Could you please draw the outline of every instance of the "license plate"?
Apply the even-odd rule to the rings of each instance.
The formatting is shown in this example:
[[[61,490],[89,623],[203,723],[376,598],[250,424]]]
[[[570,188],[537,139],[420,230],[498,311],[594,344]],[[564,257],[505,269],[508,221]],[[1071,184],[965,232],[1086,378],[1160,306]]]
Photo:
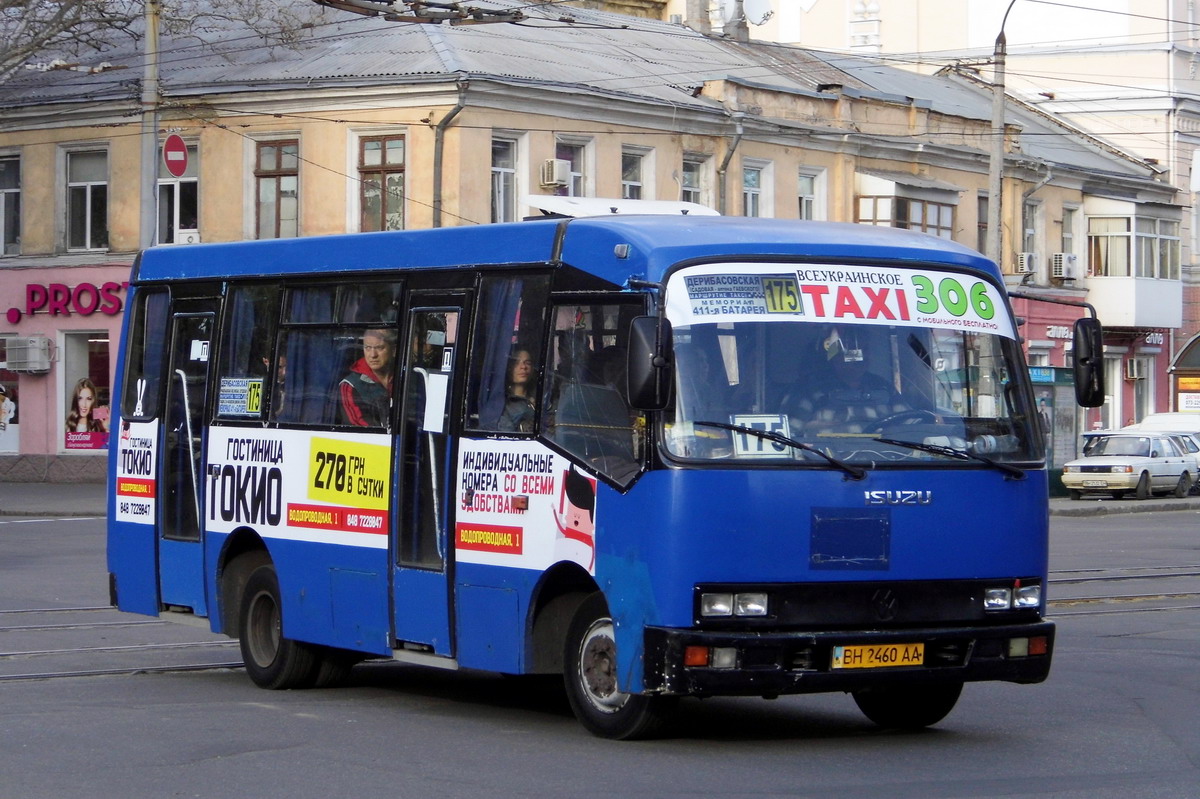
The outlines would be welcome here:
[[[1082,481],[1082,485],[1086,487],[1107,487],[1107,481],[1101,480],[1091,479],[1093,480],[1086,480]]]
[[[907,666],[919,666],[923,664],[924,643],[904,643],[896,644],[837,646],[833,648],[832,668],[837,669],[902,667]]]

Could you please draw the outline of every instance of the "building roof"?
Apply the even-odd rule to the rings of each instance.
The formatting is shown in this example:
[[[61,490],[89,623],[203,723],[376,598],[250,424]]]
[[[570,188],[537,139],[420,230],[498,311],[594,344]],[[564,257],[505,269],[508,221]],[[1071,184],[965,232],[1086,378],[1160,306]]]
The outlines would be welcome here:
[[[460,25],[400,23],[330,11],[329,22],[304,31],[301,43],[293,47],[267,46],[243,27],[208,30],[186,37],[162,37],[159,81],[165,99],[309,89],[371,89],[439,84],[463,79],[652,105],[662,108],[725,115],[722,103],[699,92],[706,81],[727,80],[786,93],[826,96],[829,86],[855,96],[909,101],[933,111],[974,120],[990,120],[991,97],[985,87],[944,75],[930,76],[885,66],[872,59],[774,44],[740,42],[703,34],[680,25],[555,4],[535,5],[523,0],[472,0],[473,7],[521,10],[528,18],[517,24]],[[111,112],[114,102],[136,111],[142,56],[127,38],[93,61],[127,67],[91,75],[59,71],[22,73],[0,86],[0,110],[34,109],[45,104]],[[1023,104],[1009,103],[1007,119],[1022,128],[1021,152],[1028,157],[1095,175],[1151,180],[1153,169]],[[815,120],[802,123],[815,131],[832,131],[831,125]],[[281,3],[309,4],[310,0],[277,0]]]

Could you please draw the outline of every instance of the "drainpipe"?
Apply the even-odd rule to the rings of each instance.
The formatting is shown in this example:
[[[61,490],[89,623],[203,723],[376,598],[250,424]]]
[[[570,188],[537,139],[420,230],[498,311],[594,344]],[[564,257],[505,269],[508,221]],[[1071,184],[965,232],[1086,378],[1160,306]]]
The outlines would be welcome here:
[[[433,168],[432,227],[437,228],[442,226],[443,190],[442,191],[445,130],[453,120],[463,109],[466,103],[466,92],[468,85],[468,81],[459,81],[458,86],[458,102],[434,127],[435,138],[434,143]]]
[[[718,169],[718,212],[722,215],[726,215],[728,206],[727,193],[727,168],[743,136],[744,131],[742,121],[744,117],[744,112],[732,112],[731,117],[735,123],[735,135]]]

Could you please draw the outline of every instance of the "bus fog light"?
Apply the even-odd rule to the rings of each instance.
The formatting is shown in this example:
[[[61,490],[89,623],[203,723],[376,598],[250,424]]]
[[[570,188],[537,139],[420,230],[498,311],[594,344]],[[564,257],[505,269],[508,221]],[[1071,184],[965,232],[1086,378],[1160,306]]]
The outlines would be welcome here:
[[[1008,588],[985,588],[983,601],[985,610],[1005,610],[1012,607],[1012,591]]]
[[[701,616],[708,617],[729,616],[733,615],[733,595],[729,593],[706,593],[701,595],[700,610]]]
[[[737,652],[736,648],[730,647],[715,647],[711,649],[711,667],[717,669],[731,669],[736,668],[737,662]]]
[[[684,651],[684,665],[691,667],[705,667],[709,665],[709,647],[694,645],[692,646],[687,646]]]
[[[1013,606],[1016,608],[1036,608],[1040,606],[1041,602],[1041,584],[1029,585],[1021,586],[1016,589],[1013,599]]]
[[[1029,656],[1043,656],[1048,654],[1049,650],[1049,640],[1047,636],[1034,636],[1029,639],[1028,652]]]
[[[739,593],[734,596],[734,614],[738,616],[767,616],[768,597],[766,593],[755,592],[753,593]]]
[[[1014,638],[1009,640],[1008,645],[1008,658],[1026,657],[1029,655],[1029,638]]]

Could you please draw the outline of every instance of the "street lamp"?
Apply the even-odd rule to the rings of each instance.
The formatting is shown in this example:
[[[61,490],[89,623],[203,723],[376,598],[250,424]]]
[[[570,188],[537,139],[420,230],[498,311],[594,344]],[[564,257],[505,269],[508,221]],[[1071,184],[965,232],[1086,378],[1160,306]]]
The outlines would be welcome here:
[[[1017,0],[1010,0],[1001,23],[1000,30],[995,42],[994,57],[992,119],[992,137],[989,165],[989,179],[987,237],[987,256],[1000,265],[1002,256],[1001,213],[1002,200],[1005,133],[1005,76],[1006,38],[1004,30],[1008,15]]]

